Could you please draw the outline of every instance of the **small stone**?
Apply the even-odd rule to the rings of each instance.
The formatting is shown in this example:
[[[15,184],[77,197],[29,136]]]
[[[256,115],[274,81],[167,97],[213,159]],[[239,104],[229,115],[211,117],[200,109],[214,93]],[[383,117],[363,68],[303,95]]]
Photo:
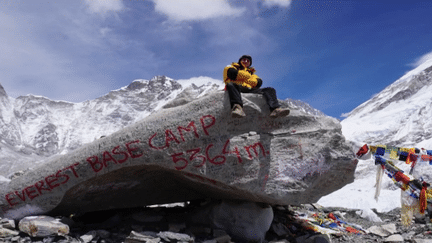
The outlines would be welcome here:
[[[129,236],[125,239],[124,243],[138,243],[142,242],[149,243],[156,243],[160,242],[160,238],[156,238],[143,233],[139,233],[134,231],[132,231]]]
[[[12,230],[4,228],[0,228],[0,237],[4,238],[5,237],[15,236],[19,234],[19,232]]]
[[[415,231],[411,231],[409,232],[401,235],[405,238],[403,239],[410,239],[416,234]]]
[[[90,231],[85,234],[81,236],[80,237],[81,240],[85,243],[91,242],[97,235],[97,232],[95,231]]]
[[[11,240],[13,242],[18,242],[20,240],[20,236],[14,236],[16,237],[12,237]]]
[[[18,224],[19,230],[33,237],[44,237],[54,235],[65,235],[69,234],[69,226],[60,222],[56,219],[48,216],[30,216],[22,219]]]
[[[176,241],[185,242],[192,242],[194,241],[192,237],[186,234],[176,233],[171,232],[167,231],[163,232],[161,232],[158,234],[158,238],[159,237],[166,241],[171,242],[172,240]]]
[[[381,228],[386,231],[390,233],[391,234],[395,234],[397,232],[396,227],[396,225],[394,224],[387,224],[385,225],[381,225]]]
[[[144,232],[140,232],[140,233],[145,235],[148,236],[155,238],[156,238],[159,236],[157,235],[158,233],[150,231],[142,231]]]
[[[385,240],[384,238],[384,242],[404,242],[404,238],[399,234],[395,234],[393,235],[392,235],[388,237]]]
[[[55,237],[53,236],[47,236],[43,238],[43,243],[54,243],[55,239]]]
[[[432,239],[413,239],[413,242],[416,243],[432,243]]]
[[[15,221],[11,219],[7,219],[5,218],[0,220],[0,226],[2,226],[3,228],[12,229],[10,230],[15,230]]]
[[[385,237],[389,235],[390,235],[390,233],[382,228],[382,227],[374,225],[367,229],[367,232],[370,233],[383,237]]]

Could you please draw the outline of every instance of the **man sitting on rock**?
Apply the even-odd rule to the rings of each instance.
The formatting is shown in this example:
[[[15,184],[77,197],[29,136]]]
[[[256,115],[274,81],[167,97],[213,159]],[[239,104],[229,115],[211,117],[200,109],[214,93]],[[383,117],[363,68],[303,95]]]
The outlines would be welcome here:
[[[263,95],[270,109],[270,117],[275,118],[289,115],[290,110],[281,108],[277,98],[275,89],[270,87],[261,89],[262,81],[255,73],[256,71],[252,66],[252,57],[248,55],[243,55],[237,63],[233,63],[224,68],[223,77],[229,96],[232,111],[231,112],[232,117],[238,118],[245,117],[246,115],[243,110],[243,105],[241,93],[255,93]]]

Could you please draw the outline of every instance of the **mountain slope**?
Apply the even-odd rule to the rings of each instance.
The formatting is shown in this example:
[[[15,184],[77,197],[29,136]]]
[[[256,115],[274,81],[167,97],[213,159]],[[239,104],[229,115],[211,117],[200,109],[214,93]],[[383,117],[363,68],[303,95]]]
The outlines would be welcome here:
[[[432,147],[432,121],[430,118],[432,114],[432,66],[422,69],[417,68],[408,73],[375,96],[352,111],[348,115],[341,123],[343,127],[343,133],[348,140],[356,141],[364,143],[377,144],[385,144],[401,146],[407,146]],[[431,65],[432,63],[426,63]]]
[[[0,175],[6,176],[15,171],[27,169],[29,165],[35,165],[57,154],[64,154],[105,135],[108,135],[140,120],[162,107],[168,102],[172,100],[185,89],[193,91],[192,96],[203,95],[216,89],[220,89],[219,80],[201,79],[200,86],[189,84],[187,79],[183,81],[189,87],[183,87],[181,83],[164,76],[157,76],[149,80],[137,79],[127,86],[110,92],[99,98],[79,103],[73,103],[61,101],[54,101],[44,97],[32,95],[21,96],[15,99],[8,97],[6,92],[0,85],[0,133],[1,137],[0,144]]]
[[[139,79],[135,80],[127,86],[114,90],[99,98],[78,103],[73,103],[62,101],[54,101],[44,97],[32,95],[22,96],[15,99],[8,97],[5,90],[0,86],[0,175],[7,176],[14,172],[26,169],[44,161],[49,157],[61,154],[65,154],[83,145],[103,136],[109,135],[150,115],[154,112],[165,107],[179,106],[214,91],[223,89],[223,81],[204,77],[199,77],[186,80],[176,80],[163,76],[157,76],[149,80]],[[322,112],[318,111],[302,101],[288,99],[282,102],[284,106],[303,110],[310,114],[317,116],[323,116]]]
[[[432,149],[432,102],[432,60],[429,60],[409,72],[379,93],[349,113],[346,118],[341,122],[343,135],[354,144],[353,149],[357,150],[364,144],[376,145],[381,144],[402,147],[412,147]],[[374,208],[380,211],[389,211],[397,207],[401,207],[401,191],[390,178],[384,175],[380,197],[378,201],[374,200],[376,175],[376,167],[373,158],[366,160],[360,160],[356,169],[354,182],[333,193],[322,198],[317,202],[325,206],[348,207],[367,210]],[[427,182],[432,182],[432,166],[427,163],[417,163],[413,175],[414,179],[422,177]],[[407,173],[411,166],[402,161],[396,161],[395,165]]]

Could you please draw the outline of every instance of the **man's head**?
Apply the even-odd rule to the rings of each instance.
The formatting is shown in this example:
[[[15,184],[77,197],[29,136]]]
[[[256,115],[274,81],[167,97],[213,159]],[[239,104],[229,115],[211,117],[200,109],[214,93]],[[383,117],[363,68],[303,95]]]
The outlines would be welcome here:
[[[248,55],[245,55],[241,56],[238,63],[242,65],[247,68],[248,66],[249,68],[252,64],[252,57]]]

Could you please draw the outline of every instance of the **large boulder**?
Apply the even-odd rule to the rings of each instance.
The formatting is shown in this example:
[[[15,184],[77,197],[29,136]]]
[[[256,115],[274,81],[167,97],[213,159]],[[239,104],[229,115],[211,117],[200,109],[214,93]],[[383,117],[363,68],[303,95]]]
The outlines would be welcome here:
[[[0,186],[0,217],[18,219],[28,215],[35,215],[49,212],[64,214],[177,202],[208,198],[239,200],[285,205],[311,203],[353,181],[357,160],[341,133],[340,123],[336,119],[325,116],[313,116],[294,109],[288,117],[269,119],[270,112],[262,95],[244,94],[244,107],[247,117],[240,119],[231,118],[227,92],[219,91],[187,103],[164,109],[135,124],[106,137],[85,145],[71,153],[51,159],[42,165]]]

